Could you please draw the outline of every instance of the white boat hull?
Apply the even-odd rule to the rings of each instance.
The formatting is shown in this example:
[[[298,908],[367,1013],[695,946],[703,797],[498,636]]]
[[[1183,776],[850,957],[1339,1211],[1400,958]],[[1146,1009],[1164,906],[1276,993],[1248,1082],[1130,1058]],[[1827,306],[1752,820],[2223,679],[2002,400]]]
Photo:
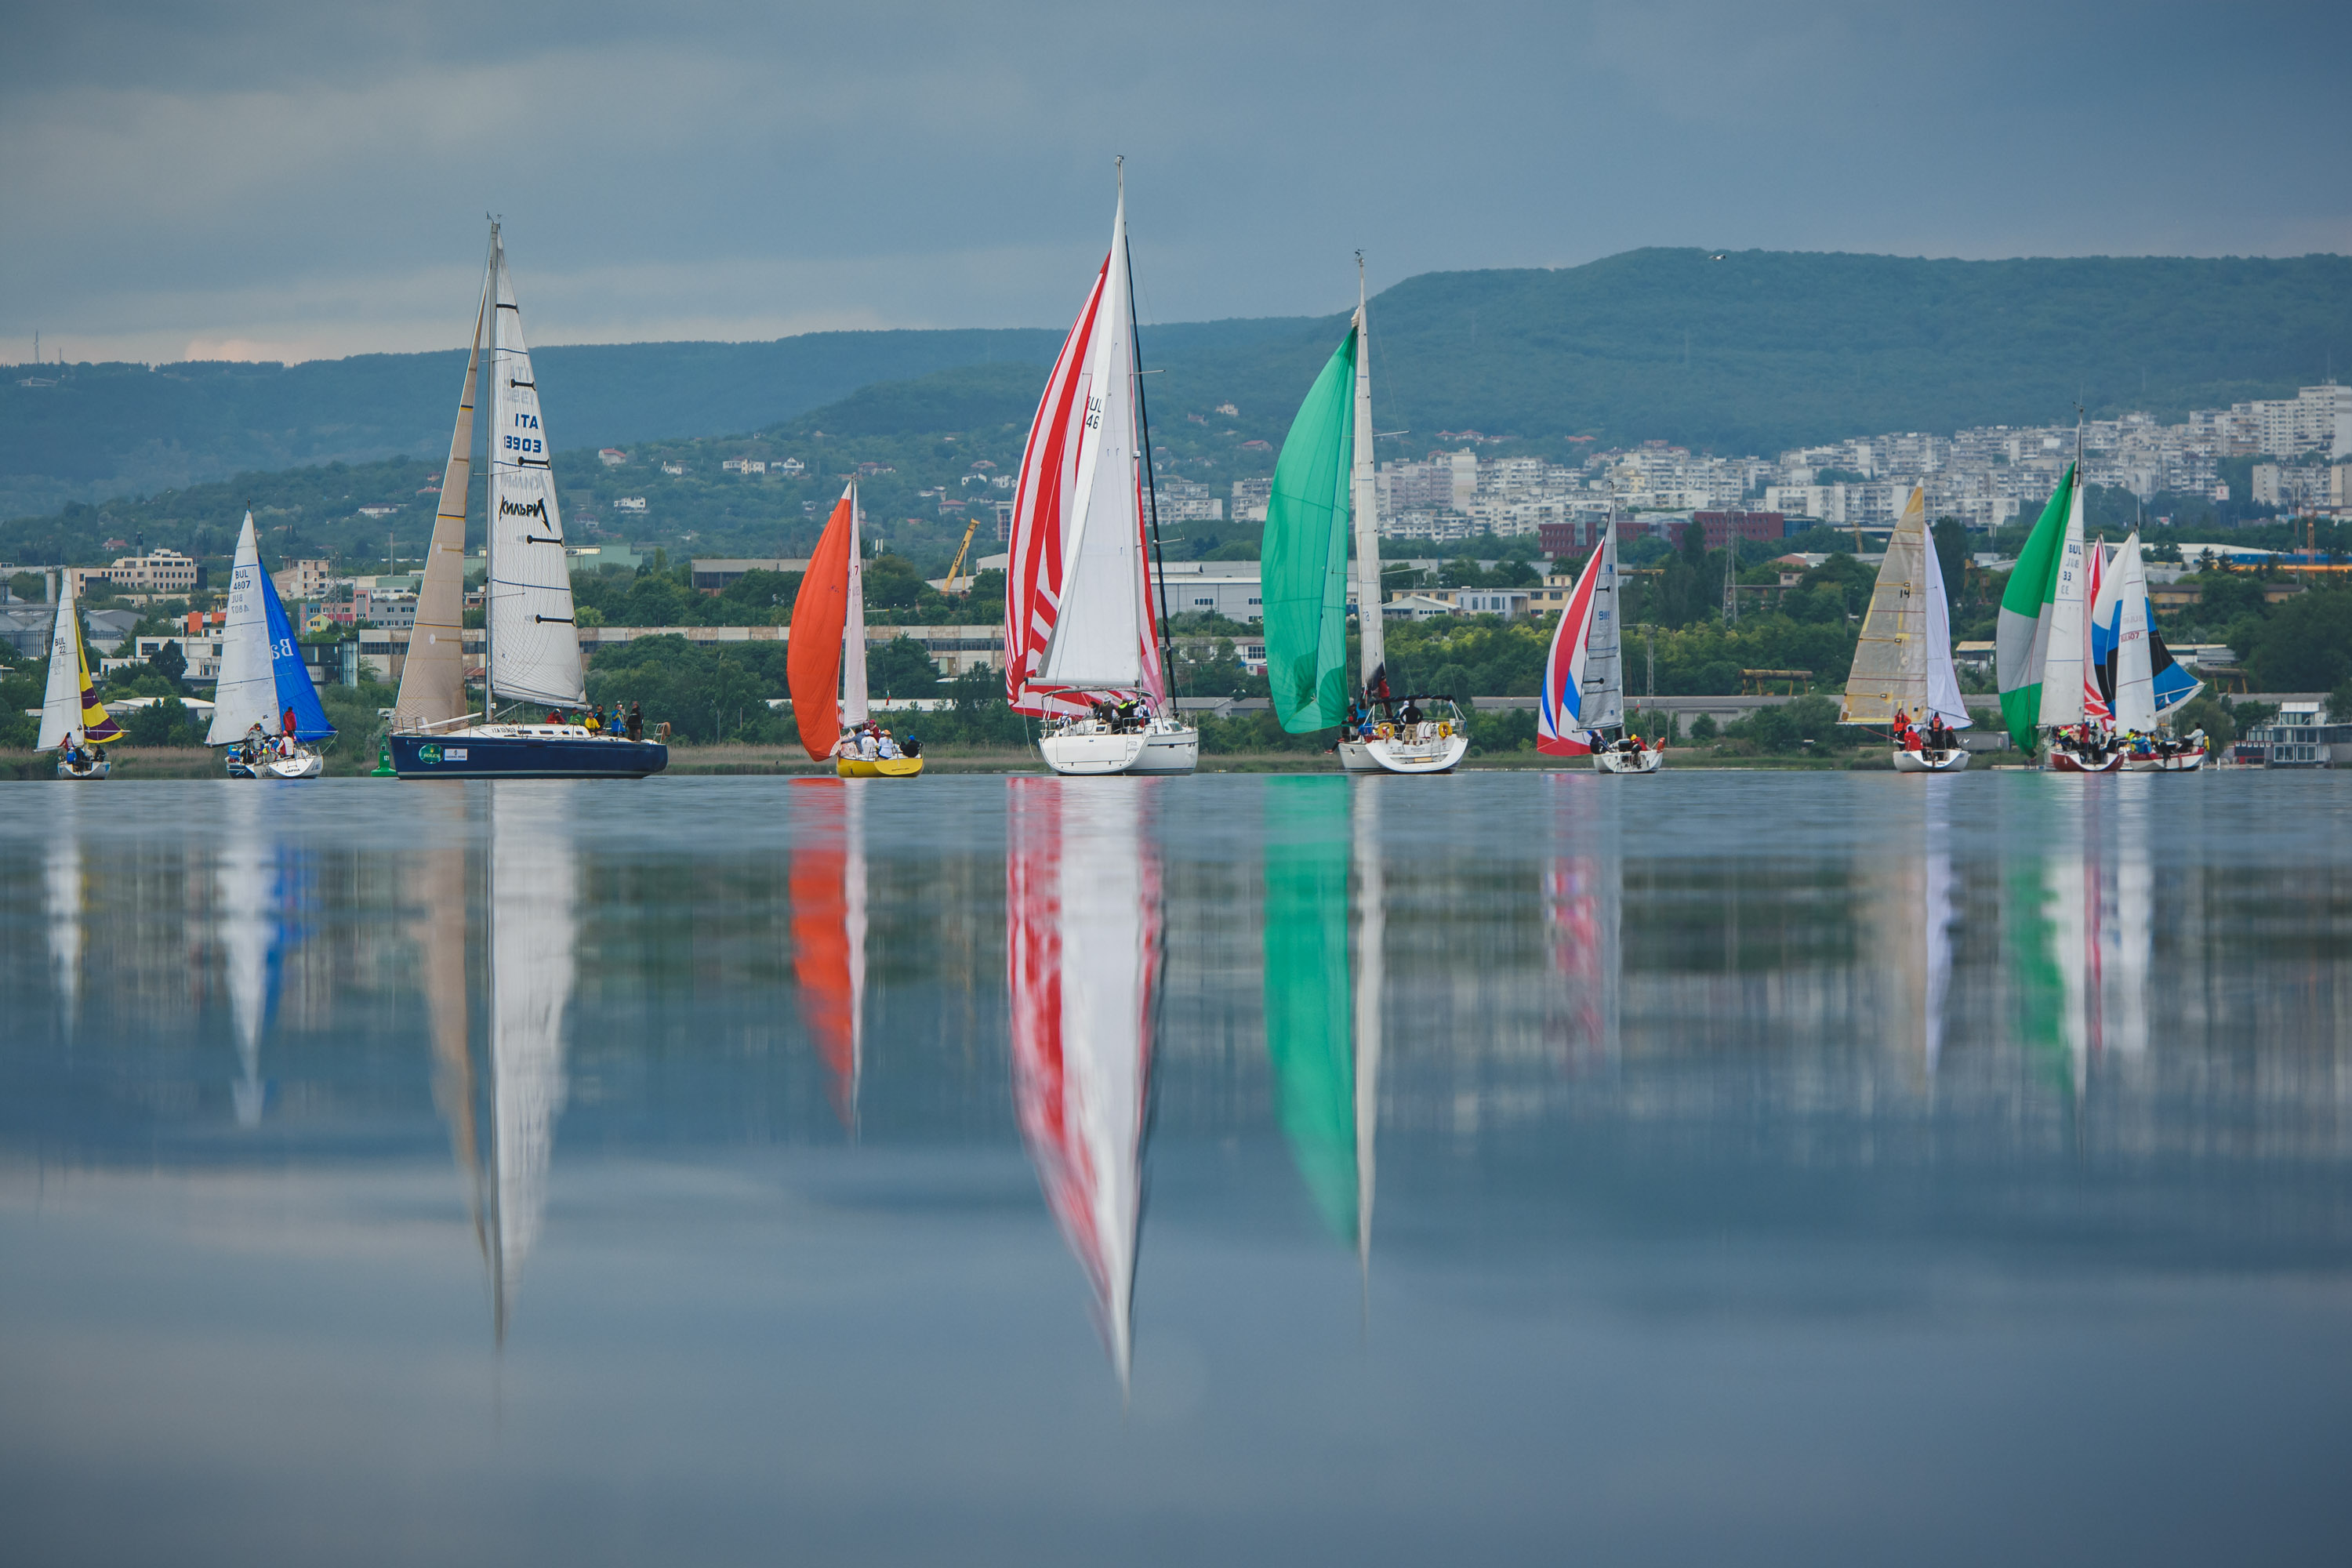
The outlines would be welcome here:
[[[1122,732],[1057,732],[1040,738],[1040,752],[1055,773],[1070,776],[1121,774],[1179,774],[1197,770],[1200,737],[1197,729],[1182,728]]]
[[[78,768],[61,755],[57,764],[56,776],[61,779],[82,781],[105,779],[110,772],[110,761],[100,753]]]
[[[1639,753],[1611,751],[1597,751],[1592,753],[1592,763],[1595,772],[1617,774],[1643,774],[1655,773],[1663,764],[1663,752],[1656,748],[1646,748]]]
[[[1468,749],[1468,736],[1456,729],[1451,733],[1418,739],[1380,739],[1340,742],[1338,750],[1344,771],[1351,773],[1381,773],[1411,774],[1447,773],[1458,764]]]
[[[268,756],[257,763],[247,763],[232,753],[226,763],[227,775],[234,778],[268,778],[296,780],[318,777],[323,773],[323,758],[319,752],[299,752],[292,757]]]
[[[2150,756],[2147,757],[2126,756],[2122,771],[2137,773],[2184,773],[2200,771],[2205,760],[2205,753],[2200,750],[2168,757]]]
[[[1895,772],[1913,773],[1956,773],[1966,770],[1970,762],[1970,753],[1963,748],[1955,747],[1944,752],[1897,750],[1892,754]]]

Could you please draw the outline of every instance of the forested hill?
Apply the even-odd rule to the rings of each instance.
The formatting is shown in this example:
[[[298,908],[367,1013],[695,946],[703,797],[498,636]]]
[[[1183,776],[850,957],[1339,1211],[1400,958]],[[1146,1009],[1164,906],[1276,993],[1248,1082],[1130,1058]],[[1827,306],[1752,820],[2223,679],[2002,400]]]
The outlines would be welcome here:
[[[1604,446],[1659,437],[1722,452],[1755,452],[1879,431],[2063,420],[2079,400],[2098,415],[2141,407],[2162,415],[2293,391],[2352,361],[2352,258],[2099,258],[1962,262],[1846,255],[1645,249],[1570,268],[1437,273],[1410,279],[1376,297],[1372,309],[1377,421],[1412,452],[1463,428],[1540,441],[1583,435]],[[0,518],[269,468],[402,454],[439,461],[463,363],[450,353],[270,365],[82,366],[8,372],[0,386]],[[675,343],[557,347],[536,351],[551,433],[565,448],[767,428],[873,383],[991,362],[1045,366],[1060,340],[1058,327],[1034,330],[822,333],[763,343]],[[1147,387],[1158,424],[1235,405],[1222,426],[1275,441],[1345,324],[1340,316],[1165,325],[1145,330],[1145,360],[1167,373]]]

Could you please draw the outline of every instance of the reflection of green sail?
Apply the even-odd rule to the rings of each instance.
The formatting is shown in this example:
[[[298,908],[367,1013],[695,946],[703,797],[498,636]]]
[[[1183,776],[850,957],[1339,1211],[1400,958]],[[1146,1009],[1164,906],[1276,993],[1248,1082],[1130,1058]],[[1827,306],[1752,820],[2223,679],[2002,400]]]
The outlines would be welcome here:
[[[1266,1034],[1279,1119],[1292,1153],[1324,1219],[1337,1236],[1354,1240],[1358,1226],[1355,1078],[1351,1051],[1351,999],[1347,941],[1349,926],[1349,785],[1337,777],[1269,780],[1266,809],[1265,996]]]
[[[2021,858],[2010,866],[2007,880],[2011,909],[2002,924],[2011,948],[2011,968],[2018,1004],[2019,1038],[2029,1068],[2069,1097],[2074,1089],[2074,1060],[2066,1027],[2066,985],[2057,950],[2060,933],[2041,860]]]

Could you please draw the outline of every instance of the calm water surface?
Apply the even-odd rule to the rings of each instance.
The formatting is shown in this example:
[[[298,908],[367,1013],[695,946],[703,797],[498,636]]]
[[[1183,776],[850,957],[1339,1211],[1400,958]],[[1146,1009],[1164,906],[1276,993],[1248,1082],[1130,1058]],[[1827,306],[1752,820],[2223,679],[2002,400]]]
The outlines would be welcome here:
[[[1653,777],[712,780],[619,784],[21,784],[0,791],[0,1527],[11,1563],[2341,1563],[2352,1517],[2352,798],[2331,774],[2091,778],[1668,774]]]

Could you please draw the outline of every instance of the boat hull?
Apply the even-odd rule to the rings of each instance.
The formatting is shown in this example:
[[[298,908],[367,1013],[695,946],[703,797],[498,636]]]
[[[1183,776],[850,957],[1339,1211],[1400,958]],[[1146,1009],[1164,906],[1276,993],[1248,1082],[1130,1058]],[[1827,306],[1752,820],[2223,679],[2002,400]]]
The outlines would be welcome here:
[[[2136,773],[2187,773],[2200,771],[2205,760],[2205,754],[2201,750],[2168,757],[2126,757],[2122,771]]]
[[[1649,748],[1637,754],[1608,751],[1597,751],[1591,755],[1595,772],[1616,774],[1644,774],[1656,773],[1663,765],[1663,752],[1655,748]]]
[[[305,751],[289,757],[268,756],[257,763],[247,763],[233,752],[226,760],[226,773],[230,778],[299,780],[320,776],[323,772],[323,757],[318,753]]]
[[[1403,774],[1440,773],[1452,771],[1466,753],[1469,742],[1467,735],[1458,731],[1422,740],[1376,739],[1341,742],[1338,749],[1343,770],[1351,773],[1383,773]]]
[[[2122,754],[2118,752],[2095,762],[2086,760],[2072,752],[2053,749],[2047,754],[2047,771],[2078,773],[2104,773],[2120,771],[2124,761]]]
[[[78,769],[61,755],[57,764],[56,776],[60,779],[80,781],[104,780],[110,772],[110,761],[102,755],[98,755]]]
[[[1894,768],[1897,773],[1956,773],[1965,771],[1969,764],[1970,753],[1959,746],[1942,752],[1895,750],[1893,754]]]
[[[1056,733],[1040,738],[1041,756],[1056,773],[1070,776],[1186,773],[1197,770],[1200,735],[1194,728],[1128,732]]]
[[[394,770],[401,779],[499,777],[509,778],[642,778],[667,767],[667,747],[661,743],[589,734],[572,726],[501,726],[497,731],[459,731],[445,734],[394,734],[391,739]]]
[[[894,778],[919,776],[923,770],[923,759],[900,757],[888,759],[836,758],[836,775],[843,778]]]

